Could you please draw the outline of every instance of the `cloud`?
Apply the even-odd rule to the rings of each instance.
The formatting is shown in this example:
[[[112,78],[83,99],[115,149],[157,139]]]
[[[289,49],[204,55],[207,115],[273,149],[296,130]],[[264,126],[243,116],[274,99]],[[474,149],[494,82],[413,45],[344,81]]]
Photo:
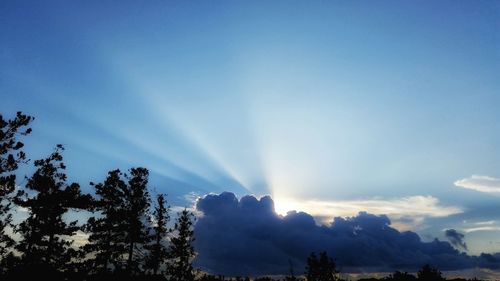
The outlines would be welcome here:
[[[468,233],[482,231],[500,231],[500,226],[481,226],[483,227],[478,227],[466,228],[465,227],[464,232]]]
[[[195,260],[195,266],[214,274],[237,275],[282,274],[288,273],[290,260],[296,272],[300,272],[304,268],[306,257],[312,252],[326,251],[335,258],[342,272],[407,270],[414,271],[424,264],[429,263],[443,270],[452,270],[478,267],[494,269],[500,268],[500,254],[475,256],[470,256],[457,250],[448,242],[436,239],[430,242],[423,242],[416,233],[409,231],[402,232],[392,227],[390,219],[385,215],[376,215],[365,212],[349,217],[336,217],[331,225],[317,225],[309,213],[292,211],[284,216],[275,213],[273,200],[268,196],[258,199],[252,196],[246,196],[238,200],[233,193],[225,192],[219,195],[208,195],[200,199],[197,204],[197,210],[204,213],[195,224],[195,249],[198,255]]]
[[[494,220],[491,220],[487,221],[482,221],[470,223],[465,227],[461,229],[466,233],[469,233],[483,231],[500,231],[500,224],[498,224],[498,221]]]
[[[494,220],[490,220],[488,221],[484,221],[476,222],[475,225],[492,225],[496,224],[496,221]]]
[[[412,228],[422,223],[425,218],[430,217],[444,217],[464,212],[461,208],[453,206],[442,206],[437,198],[430,196],[412,196],[403,198],[389,199],[379,199],[336,201],[331,201],[311,200],[301,201],[290,199],[279,199],[276,203],[276,208],[277,212],[283,215],[288,211],[295,210],[301,210],[319,219],[320,222],[325,224],[330,223],[333,218],[332,214],[345,217],[355,215],[360,211],[364,211],[374,214],[385,214],[395,221],[398,229],[405,230]]]
[[[198,200],[201,196],[196,192],[190,192],[180,197],[179,196],[180,201],[184,203],[184,205],[176,205],[171,207],[171,211],[173,212],[174,216],[179,213],[183,211],[185,209],[191,212],[196,216],[198,217],[202,215],[201,213],[197,211],[196,206],[196,204]]]
[[[486,193],[500,193],[500,179],[488,176],[472,175],[471,177],[458,180],[454,182],[455,186],[473,190]]]
[[[454,229],[449,229],[445,230],[445,236],[447,237],[451,244],[458,248],[460,248],[466,250],[467,250],[467,246],[465,242],[463,240],[465,236],[464,234],[458,232]]]

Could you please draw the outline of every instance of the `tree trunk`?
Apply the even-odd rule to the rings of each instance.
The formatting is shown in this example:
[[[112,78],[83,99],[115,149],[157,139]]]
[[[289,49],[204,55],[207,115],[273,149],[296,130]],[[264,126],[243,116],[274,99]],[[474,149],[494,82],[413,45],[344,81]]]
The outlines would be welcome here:
[[[131,276],[132,272],[132,268],[133,258],[133,254],[134,242],[130,242],[129,247],[129,249],[128,254],[129,254],[128,259],[128,271]]]

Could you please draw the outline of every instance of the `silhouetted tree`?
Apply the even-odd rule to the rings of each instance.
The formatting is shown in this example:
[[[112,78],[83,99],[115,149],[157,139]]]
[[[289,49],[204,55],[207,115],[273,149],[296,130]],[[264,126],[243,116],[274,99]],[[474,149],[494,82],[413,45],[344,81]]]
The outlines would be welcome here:
[[[419,270],[417,274],[418,280],[433,281],[440,281],[445,280],[442,276],[441,272],[436,268],[432,267],[428,264],[426,264]]]
[[[61,269],[74,257],[75,251],[70,247],[72,243],[71,237],[80,228],[75,221],[67,223],[63,217],[70,209],[84,209],[89,202],[90,196],[82,195],[78,183],[66,184],[65,167],[61,153],[64,149],[62,145],[57,145],[55,151],[48,157],[34,162],[36,170],[31,177],[27,178],[26,191],[20,190],[16,199],[16,204],[28,210],[28,218],[22,222],[16,230],[22,237],[16,247],[22,254],[23,262],[27,265],[42,265],[46,268]]]
[[[89,218],[85,227],[89,234],[88,243],[83,247],[88,256],[91,256],[89,263],[89,269],[95,273],[105,273],[119,266],[121,256],[126,251],[124,241],[125,239],[124,234],[126,230],[125,197],[127,187],[125,182],[122,178],[122,173],[118,170],[109,171],[105,182],[96,184],[90,183],[94,186],[96,196],[91,211],[97,211],[97,216]]]
[[[175,236],[171,238],[171,243],[170,248],[171,258],[168,270],[172,280],[179,281],[190,281],[194,280],[192,261],[195,255],[193,246],[194,236],[193,238],[194,233],[192,228],[193,224],[193,214],[186,209],[184,209],[179,215],[174,227]]]
[[[85,229],[90,232],[89,243],[83,247],[88,254],[94,257],[89,260],[89,266],[94,272],[103,273],[110,271],[111,269],[118,270],[124,269],[130,275],[135,273],[139,270],[140,264],[134,257],[140,254],[141,249],[149,240],[149,230],[146,224],[146,213],[149,207],[149,195],[147,188],[149,171],[144,168],[132,168],[129,175],[122,173],[118,170],[110,171],[104,183],[95,184],[96,196],[93,209],[98,212],[98,216],[89,218]]]
[[[153,212],[153,222],[152,220],[153,228],[153,235],[152,239],[153,243],[147,246],[149,253],[146,260],[146,268],[150,269],[154,275],[158,274],[159,270],[164,264],[167,260],[169,256],[168,249],[165,244],[165,240],[169,231],[167,225],[170,219],[169,211],[169,207],[167,205],[165,197],[163,194],[159,194],[156,198],[155,208]]]
[[[16,177],[15,172],[18,168],[19,164],[27,162],[25,153],[21,150],[25,144],[19,141],[19,137],[27,135],[31,133],[31,128],[26,128],[34,119],[33,117],[17,112],[16,117],[12,119],[5,119],[0,113],[0,274],[7,267],[1,263],[6,260],[14,241],[6,232],[7,227],[12,227],[12,216],[11,212],[12,202],[12,195],[15,189],[16,181]]]
[[[339,280],[338,272],[336,269],[335,263],[332,258],[328,257],[327,252],[321,252],[318,260],[316,253],[311,253],[307,260],[306,271],[305,273],[307,281],[334,281]]]
[[[127,210],[126,220],[127,230],[125,234],[125,240],[128,245],[128,251],[127,270],[129,273],[133,273],[139,269],[139,263],[134,258],[136,254],[136,250],[140,250],[145,245],[149,242],[149,230],[146,224],[146,217],[147,211],[150,205],[150,198],[147,188],[149,172],[146,168],[132,168],[130,171],[130,175],[125,175],[128,180],[128,185],[125,193],[126,199],[126,212]]]
[[[397,281],[415,281],[417,278],[413,275],[406,272],[395,271],[392,275],[388,275],[390,276],[384,278],[384,280]]]

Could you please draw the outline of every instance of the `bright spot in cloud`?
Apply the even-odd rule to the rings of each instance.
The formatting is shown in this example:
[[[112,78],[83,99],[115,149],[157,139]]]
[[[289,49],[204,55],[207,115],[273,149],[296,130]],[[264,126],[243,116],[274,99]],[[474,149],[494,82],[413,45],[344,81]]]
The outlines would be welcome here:
[[[472,175],[471,177],[458,180],[454,182],[455,186],[473,190],[481,192],[490,193],[500,193],[500,179],[488,176],[476,175]]]

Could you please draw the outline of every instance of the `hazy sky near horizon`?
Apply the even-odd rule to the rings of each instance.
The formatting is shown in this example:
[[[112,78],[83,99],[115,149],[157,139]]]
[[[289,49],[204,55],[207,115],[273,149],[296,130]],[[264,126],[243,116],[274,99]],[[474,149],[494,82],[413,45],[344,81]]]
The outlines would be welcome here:
[[[334,216],[352,215],[360,211],[389,215],[399,229],[413,229],[425,237],[442,237],[444,229],[453,228],[464,233],[471,253],[500,251],[500,1],[391,1],[371,2],[343,1],[153,1],[147,2],[50,1],[1,1],[0,9],[0,111],[8,117],[21,110],[36,117],[33,134],[26,139],[27,151],[33,160],[47,155],[56,143],[67,145],[66,160],[70,177],[86,186],[86,182],[102,180],[108,170],[143,165],[153,170],[152,184],[160,192],[167,192],[180,202],[185,197],[228,190],[237,194],[272,195],[278,211],[283,214],[290,209],[304,209],[326,223]]]

